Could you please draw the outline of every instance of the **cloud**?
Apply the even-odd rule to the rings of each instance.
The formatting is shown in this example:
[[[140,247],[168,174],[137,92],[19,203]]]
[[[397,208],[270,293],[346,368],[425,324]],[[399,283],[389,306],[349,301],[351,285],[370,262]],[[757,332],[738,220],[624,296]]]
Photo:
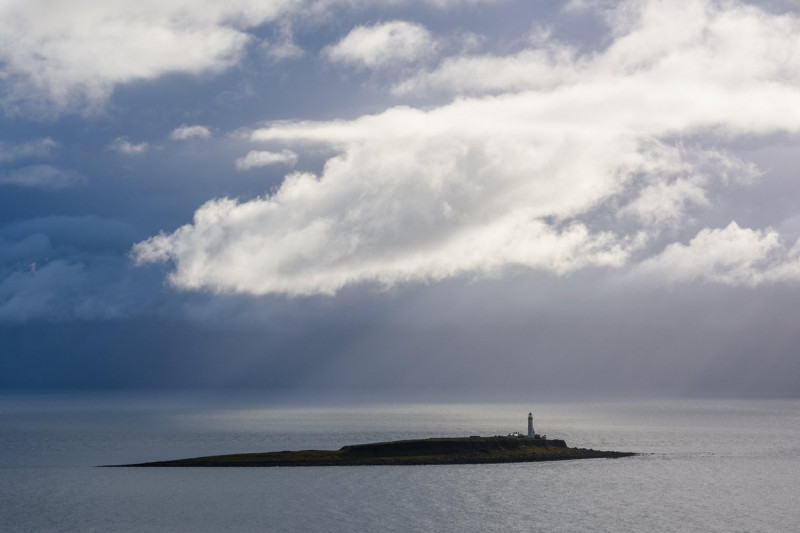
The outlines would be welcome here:
[[[207,139],[211,136],[211,132],[208,126],[200,125],[190,125],[192,126],[182,125],[171,132],[169,137],[173,140],[187,140],[193,138]]]
[[[0,227],[0,322],[25,322],[33,320],[98,319],[118,318],[135,314],[152,306],[161,291],[161,280],[150,280],[151,275],[144,271],[131,268],[128,260],[120,252],[127,250],[137,233],[134,227],[120,220],[89,216],[49,216],[16,221]]]
[[[763,172],[752,163],[744,161],[732,155],[709,149],[688,149],[681,144],[670,146],[659,144],[648,172],[640,176],[636,183],[628,186],[628,194],[634,198],[620,207],[616,214],[618,218],[632,217],[652,230],[659,228],[676,229],[686,222],[687,213],[696,208],[709,207],[713,203],[707,194],[710,189],[718,189],[734,183],[750,184],[762,176]]]
[[[51,164],[34,164],[36,160],[49,159],[59,144],[51,138],[46,137],[39,139],[23,142],[16,142],[0,141],[0,164],[7,168],[0,168],[0,186],[5,185],[55,190],[81,185],[85,182],[85,178],[76,171],[63,169]]]
[[[267,40],[262,41],[260,47],[267,56],[276,61],[280,61],[302,57],[305,53],[303,49],[295,43],[292,27],[288,22],[284,22],[279,25],[276,37],[275,39]]]
[[[244,157],[237,159],[235,164],[238,171],[244,171],[252,168],[280,164],[294,165],[298,159],[298,155],[294,152],[290,150],[283,150],[280,152],[260,151],[252,150]]]
[[[89,282],[81,265],[58,260],[49,263],[38,269],[34,264],[29,270],[13,272],[0,281],[0,322],[22,322],[38,317],[59,315],[55,303],[69,294],[75,295],[81,293],[84,285]]]
[[[10,272],[4,272],[0,268],[0,323],[19,323],[37,320],[57,321],[64,320],[79,320],[116,319],[137,314],[152,305],[158,292],[158,284],[149,284],[126,269],[125,262],[121,258],[99,255],[84,255],[84,256],[47,259],[22,265]]]
[[[0,141],[0,164],[5,164],[12,163],[21,159],[28,159],[32,158],[39,159],[49,157],[59,144],[52,139],[48,137],[20,143],[14,142]]]
[[[433,70],[419,72],[414,75],[395,84],[392,88],[393,94],[400,96],[412,94],[416,95],[436,93],[467,95],[498,94],[511,91],[547,89],[557,86],[568,80],[576,80],[579,76],[575,69],[577,56],[575,51],[569,47],[557,44],[553,44],[541,49],[527,49],[509,56],[487,55],[448,57]]]
[[[67,170],[48,164],[37,164],[0,172],[0,185],[12,185],[49,190],[55,190],[73,187],[81,185],[85,183],[85,178],[80,174],[73,170]]]
[[[149,150],[150,146],[147,142],[143,142],[136,144],[132,143],[127,137],[118,137],[109,144],[109,149],[122,154],[131,155],[136,155],[144,153]]]
[[[526,267],[561,275],[589,267],[620,267],[645,254],[664,230],[685,224],[692,212],[710,206],[709,187],[751,182],[761,174],[757,167],[725,151],[724,145],[737,138],[800,130],[800,21],[791,15],[777,16],[740,3],[690,0],[670,2],[622,2],[612,15],[608,48],[581,55],[555,43],[507,57],[461,58],[466,68],[440,79],[431,71],[422,86],[459,96],[452,103],[424,110],[401,106],[351,120],[277,122],[252,132],[252,141],[287,145],[296,150],[324,148],[336,151],[319,174],[291,173],[272,195],[243,202],[215,199],[198,209],[192,222],[170,234],[163,233],[135,245],[132,256],[139,262],[173,261],[175,268],[169,279],[177,288],[260,294],[331,294],[354,283],[393,286],[400,283],[433,281],[456,276],[494,275],[510,268]],[[541,76],[527,77],[520,64],[530,65]],[[493,77],[491,87],[478,80]]]
[[[562,8],[564,12],[571,12],[569,11],[580,12],[604,10],[613,11],[615,4],[615,0],[568,0]]]
[[[702,229],[688,244],[672,243],[659,255],[643,262],[634,270],[634,275],[676,282],[706,281],[731,285],[755,286],[771,283],[800,281],[800,243],[787,250],[783,245],[780,235],[774,230],[755,230],[741,227],[733,221],[723,229]]]
[[[352,30],[336,44],[326,47],[322,54],[331,61],[356,67],[373,69],[381,67],[413,62],[431,53],[435,46],[435,42],[429,31],[423,25],[397,20],[369,26],[360,26]]]
[[[291,222],[281,224],[280,218],[289,212],[278,207],[283,197],[238,204],[232,200],[218,200],[208,203],[196,212],[194,226],[185,226],[172,235],[159,235],[136,245],[132,253],[139,263],[177,259],[179,269],[169,277],[177,287],[257,294],[281,293],[292,295],[331,294],[349,284],[370,282],[389,287],[407,281],[436,280],[476,271],[492,271],[514,263],[564,274],[589,264],[618,266],[625,261],[626,250],[609,234],[590,234],[582,224],[574,224],[559,231],[519,213],[513,213],[484,225],[466,228],[453,238],[447,240],[447,228],[438,229],[418,223],[420,233],[429,230],[433,236],[413,235],[414,242],[396,228],[373,234],[345,219],[318,219],[294,228]],[[302,189],[313,177],[296,175],[293,180]],[[268,223],[272,231],[265,235],[259,229],[260,223]],[[290,196],[299,191],[290,191],[285,199],[291,201]],[[236,236],[229,242],[226,235]]]
[[[276,61],[280,61],[302,57],[305,53],[302,48],[292,41],[288,40],[281,40],[281,41],[270,43],[266,43],[262,48],[266,51],[267,56]]]
[[[44,99],[43,104],[58,112],[67,108],[92,108],[105,102],[116,84],[155,78],[169,72],[196,73],[221,71],[237,61],[251,38],[242,30],[275,18],[284,11],[284,2],[260,2],[237,0],[223,4],[207,0],[200,2],[177,0],[136,5],[118,0],[96,3],[73,0],[67,0],[54,4],[42,2],[6,3],[0,9],[0,55],[10,88],[4,98],[7,107],[18,104],[35,105],[34,98]]]
[[[83,0],[62,0],[56,3],[39,0],[22,2],[3,2],[0,6],[0,61],[4,86],[0,100],[7,112],[46,115],[68,112],[92,112],[104,105],[117,85],[142,80],[151,80],[170,73],[196,74],[217,73],[237,63],[245,55],[248,45],[255,40],[248,30],[273,22],[281,23],[299,17],[321,24],[328,20],[327,14],[334,9],[360,9],[369,7],[371,2],[359,0],[231,0],[224,2],[212,0],[168,0],[157,2],[134,3],[122,0],[89,1]],[[394,0],[391,4],[427,4],[442,8],[479,2],[475,0]],[[276,50],[277,54],[296,53],[285,41],[279,41]]]
[[[347,7],[353,9],[368,9],[375,6],[375,0],[314,0],[304,4],[297,1],[298,7],[303,7],[306,15],[310,13],[317,15],[328,15],[332,9]],[[421,5],[424,6],[430,6],[439,9],[447,9],[473,5],[488,4],[500,4],[508,0],[382,0],[381,5],[385,7],[397,7]]]
[[[694,82],[713,83],[724,86],[747,80],[749,84],[778,80],[787,83],[797,83],[800,77],[796,69],[800,47],[790,36],[798,30],[798,19],[791,16],[774,16],[742,3],[707,0],[696,2],[684,0],[675,2],[615,2],[616,8],[606,10],[614,40],[601,54],[580,55],[575,48],[557,41],[546,40],[537,47],[506,56],[491,55],[459,56],[446,59],[434,69],[421,72],[396,84],[392,92],[399,95],[438,92],[459,95],[495,94],[527,90],[549,90],[569,86],[590,86],[594,83],[617,82],[624,78],[628,82],[661,80],[676,85],[683,82],[683,92],[694,92],[700,89]],[[713,105],[713,101],[698,98],[695,105]],[[781,50],[778,56],[771,56],[771,51]]]

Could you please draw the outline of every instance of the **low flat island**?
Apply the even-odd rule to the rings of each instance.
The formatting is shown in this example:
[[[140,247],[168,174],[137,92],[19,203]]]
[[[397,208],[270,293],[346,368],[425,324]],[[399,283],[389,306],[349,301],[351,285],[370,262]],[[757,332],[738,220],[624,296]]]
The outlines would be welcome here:
[[[618,458],[636,455],[630,452],[605,451],[567,447],[565,440],[516,436],[495,436],[489,437],[437,438],[374,443],[345,446],[338,450],[311,450],[221,455],[123,465],[127,467],[251,467],[397,465],[482,464],[551,461],[599,458]]]

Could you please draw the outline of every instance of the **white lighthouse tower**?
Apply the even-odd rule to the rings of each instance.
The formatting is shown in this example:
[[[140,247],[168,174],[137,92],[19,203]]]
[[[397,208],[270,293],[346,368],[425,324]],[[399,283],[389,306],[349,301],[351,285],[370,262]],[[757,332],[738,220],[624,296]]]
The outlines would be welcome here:
[[[530,411],[528,417],[528,421],[527,436],[530,438],[534,438],[534,434],[533,421],[532,414]]]

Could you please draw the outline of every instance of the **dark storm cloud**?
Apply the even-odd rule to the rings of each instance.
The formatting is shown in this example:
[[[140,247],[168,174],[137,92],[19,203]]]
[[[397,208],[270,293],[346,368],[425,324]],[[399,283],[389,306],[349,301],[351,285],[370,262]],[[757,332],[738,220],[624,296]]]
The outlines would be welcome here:
[[[19,220],[0,227],[0,321],[17,323],[33,320],[64,320],[98,318],[118,318],[137,313],[150,306],[161,284],[152,279],[148,285],[148,273],[132,269],[124,253],[137,234],[131,226],[122,221],[104,219],[94,216],[47,216],[33,219]]]

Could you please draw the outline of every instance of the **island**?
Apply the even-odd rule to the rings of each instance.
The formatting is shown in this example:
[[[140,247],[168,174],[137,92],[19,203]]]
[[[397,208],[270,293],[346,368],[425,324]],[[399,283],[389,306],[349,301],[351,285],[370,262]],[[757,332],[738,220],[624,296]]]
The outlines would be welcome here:
[[[313,466],[412,465],[479,464],[528,462],[604,458],[618,458],[636,455],[630,452],[605,451],[567,447],[564,440],[512,435],[508,436],[416,439],[345,446],[338,450],[310,450],[220,455],[123,465],[127,467],[290,467]]]

